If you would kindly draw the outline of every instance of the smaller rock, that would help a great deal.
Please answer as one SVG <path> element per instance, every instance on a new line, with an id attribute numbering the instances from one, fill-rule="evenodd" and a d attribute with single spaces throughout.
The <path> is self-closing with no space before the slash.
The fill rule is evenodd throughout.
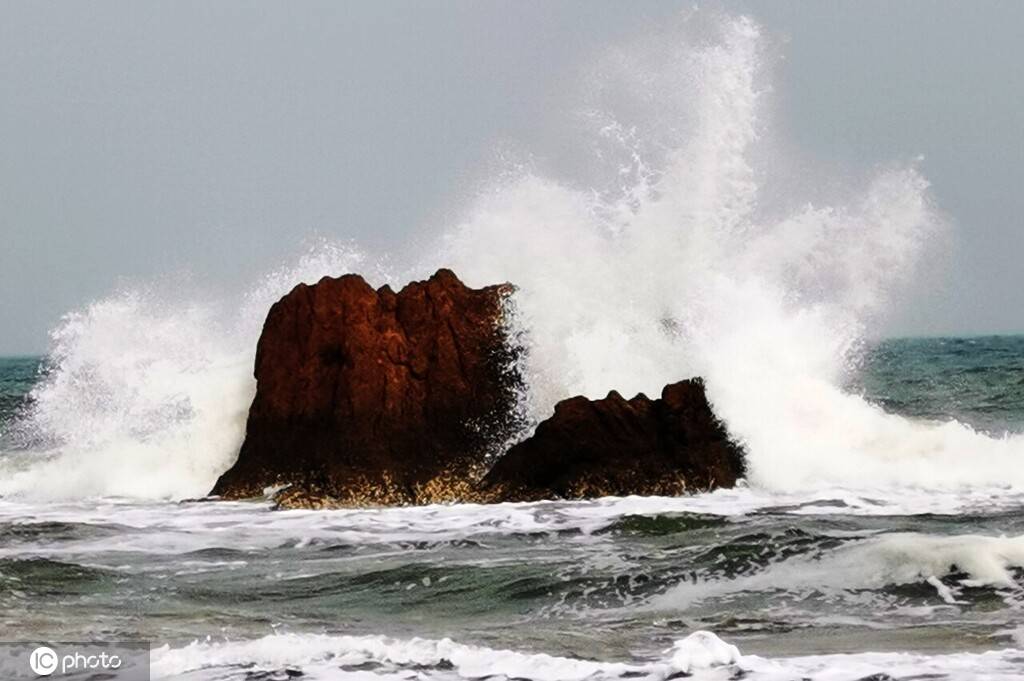
<path id="1" fill-rule="evenodd" d="M 742 449 L 731 441 L 722 423 L 713 415 L 701 379 L 692 379 L 665 386 L 660 399 L 652 400 L 641 393 L 629 401 L 613 390 L 602 400 L 575 397 L 556 404 L 554 416 L 540 423 L 532 436 L 512 447 L 494 466 L 481 483 L 481 495 L 496 501 L 524 501 L 556 498 L 575 499 L 631 495 L 677 495 L 733 486 L 743 471 Z"/>

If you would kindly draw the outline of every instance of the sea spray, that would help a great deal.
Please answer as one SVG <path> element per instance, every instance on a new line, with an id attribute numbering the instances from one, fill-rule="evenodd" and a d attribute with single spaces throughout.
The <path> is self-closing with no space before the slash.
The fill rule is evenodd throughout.
<path id="1" fill-rule="evenodd" d="M 669 150 L 647 160 L 640 155 L 644 130 L 605 111 L 605 130 L 625 131 L 621 177 L 636 179 L 616 192 L 598 192 L 528 169 L 483 191 L 463 222 L 447 233 L 444 254 L 472 282 L 509 279 L 520 287 L 517 301 L 530 341 L 528 375 L 535 420 L 545 417 L 559 398 L 580 393 L 597 398 L 608 391 L 656 393 L 667 382 L 695 374 L 704 375 L 717 412 L 747 448 L 749 482 L 776 491 L 829 486 L 949 488 L 1024 483 L 1015 461 L 1024 451 L 1024 439 L 987 437 L 959 423 L 925 424 L 892 415 L 843 390 L 865 338 L 915 273 L 921 256 L 949 228 L 929 196 L 928 184 L 914 163 L 887 166 L 842 201 L 819 205 L 763 193 L 758 180 L 787 165 L 786 157 L 771 157 L 759 168 L 761 132 L 765 127 L 764 45 L 758 26 L 746 18 L 721 20 L 717 40 L 694 40 L 682 54 L 676 44 L 666 49 L 662 67 L 679 70 L 680 92 L 659 91 L 646 98 L 674 109 L 688 108 Z M 633 83 L 665 84 L 659 76 L 637 72 Z M 800 184 L 815 193 L 822 181 L 811 175 Z M 664 129 L 656 131 L 662 146 L 672 137 Z M 780 217 L 777 206 L 797 206 Z"/>
<path id="2" fill-rule="evenodd" d="M 474 286 L 509 280 L 518 285 L 516 323 L 526 342 L 527 407 L 534 422 L 549 415 L 555 402 L 573 394 L 601 397 L 609 390 L 657 394 L 666 383 L 703 374 L 716 410 L 747 450 L 749 484 L 773 492 L 839 487 L 879 490 L 904 485 L 925 489 L 1024 485 L 1020 437 L 990 438 L 956 422 L 929 425 L 893 415 L 843 390 L 863 340 L 913 274 L 925 248 L 947 229 L 929 195 L 928 184 L 914 163 L 889 165 L 868 181 L 850 182 L 844 197 L 827 202 L 780 194 L 767 179 L 791 165 L 776 144 L 767 144 L 770 49 L 755 21 L 700 14 L 700 25 L 617 51 L 595 78 L 599 101 L 582 105 L 599 157 L 584 176 L 604 168 L 607 178 L 565 179 L 527 167 L 516 169 L 482 191 L 429 257 L 406 268 L 418 276 L 449 265 Z M 54 333 L 48 377 L 33 391 L 34 406 L 20 427 L 31 432 L 41 451 L 0 458 L 0 495 L 184 497 L 204 494 L 237 453 L 252 392 L 251 364 L 265 310 L 295 284 L 358 269 L 376 284 L 387 280 L 378 261 L 328 243 L 258 282 L 247 295 L 219 297 L 137 290 L 115 294 L 67 317 Z M 821 197 L 826 181 L 813 174 L 784 184 Z"/>
<path id="3" fill-rule="evenodd" d="M 363 254 L 344 245 L 318 241 L 294 264 L 270 272 L 241 296 L 183 295 L 181 287 L 156 285 L 123 290 L 66 316 L 53 333 L 46 377 L 32 390 L 32 409 L 15 426 L 26 440 L 35 443 L 35 451 L 0 457 L 0 496 L 55 498 L 114 496 L 156 499 L 204 496 L 214 481 L 233 461 L 243 436 L 247 411 L 256 387 L 252 374 L 256 344 L 268 307 L 300 281 L 315 281 L 326 273 L 337 275 L 358 269 L 372 278 L 384 279 L 381 269 L 366 265 Z"/>

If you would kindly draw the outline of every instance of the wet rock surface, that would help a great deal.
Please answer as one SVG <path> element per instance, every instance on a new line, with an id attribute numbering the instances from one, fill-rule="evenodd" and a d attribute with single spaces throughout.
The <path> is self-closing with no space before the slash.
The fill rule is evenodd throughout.
<path id="1" fill-rule="evenodd" d="M 676 495 L 733 486 L 743 472 L 742 450 L 730 440 L 725 429 L 710 408 L 701 379 L 690 379 L 666 386 L 659 399 L 652 400 L 642 394 L 627 400 L 614 391 L 600 401 L 578 396 L 558 403 L 551 418 L 540 423 L 532 436 L 512 447 L 493 467 L 481 483 L 481 493 L 500 500 L 574 499 L 631 495 Z"/>
<path id="2" fill-rule="evenodd" d="M 525 427 L 516 410 L 523 385 L 517 369 L 518 350 L 507 334 L 507 304 L 514 287 L 506 284 L 471 290 L 449 270 L 440 270 L 428 280 L 411 283 L 396 293 L 386 286 L 376 290 L 358 275 L 326 278 L 313 285 L 299 285 L 271 308 L 258 344 L 255 367 L 257 390 L 248 418 L 246 436 L 235 464 L 217 482 L 211 494 L 230 499 L 260 497 L 270 488 L 280 508 L 312 508 L 464 502 L 526 501 L 632 495 L 675 495 L 732 486 L 743 473 L 743 456 L 711 409 L 700 378 L 667 385 L 657 400 L 640 395 L 628 400 L 613 391 L 605 399 L 570 398 L 557 404 L 553 415 L 536 426 L 535 432 L 505 451 L 503 446 Z"/>
<path id="3" fill-rule="evenodd" d="M 248 417 L 247 432 L 236 463 L 217 482 L 212 493 L 229 499 L 262 495 L 265 488 L 290 484 L 292 498 L 327 499 L 343 505 L 384 505 L 458 500 L 467 496 L 494 444 L 513 432 L 519 379 L 504 327 L 504 305 L 513 288 L 507 284 L 477 289 L 466 287 L 450 270 L 440 270 L 427 281 L 411 283 L 396 293 L 386 286 L 375 290 L 357 275 L 326 278 L 314 285 L 299 285 L 271 308 L 258 345 L 255 367 L 257 392 Z"/>

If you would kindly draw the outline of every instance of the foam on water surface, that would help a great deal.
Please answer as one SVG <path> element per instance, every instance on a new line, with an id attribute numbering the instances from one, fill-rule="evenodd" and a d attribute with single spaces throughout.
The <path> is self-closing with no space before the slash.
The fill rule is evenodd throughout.
<path id="1" fill-rule="evenodd" d="M 674 643 L 663 659 L 647 662 L 601 662 L 464 645 L 448 640 L 397 640 L 381 636 L 277 635 L 246 642 L 199 642 L 177 649 L 166 646 L 154 652 L 153 678 L 222 679 L 246 679 L 254 670 L 279 673 L 285 679 L 288 670 L 310 679 L 521 679 L 533 681 L 608 681 L 627 678 L 654 681 L 686 677 L 701 681 L 723 681 L 739 678 L 761 681 L 862 681 L 869 679 L 956 681 L 1008 681 L 1024 674 L 1024 653 L 1014 650 L 978 654 L 926 655 L 872 653 L 771 659 L 745 655 L 713 633 L 700 630 Z"/>
<path id="2" fill-rule="evenodd" d="M 483 535 L 579 532 L 589 536 L 626 517 L 683 514 L 703 514 L 739 519 L 764 513 L 801 516 L 900 516 L 921 513 L 955 515 L 963 513 L 999 513 L 1024 507 L 1024 498 L 1008 504 L 1009 497 L 996 498 L 996 503 L 982 495 L 972 498 L 924 494 L 898 502 L 859 496 L 850 490 L 829 490 L 808 494 L 769 494 L 744 487 L 685 497 L 612 497 L 590 501 L 514 503 L 484 505 L 466 504 L 327 511 L 273 511 L 269 502 L 201 502 L 170 505 L 123 500 L 55 502 L 43 505 L 32 501 L 0 500 L 0 521 L 27 526 L 45 523 L 72 523 L 86 525 L 116 525 L 124 530 L 117 549 L 150 552 L 197 550 L 205 547 L 238 548 L 264 548 L 321 538 L 331 538 L 357 544 L 391 542 L 465 539 Z M 98 538 L 92 543 L 54 546 L 54 551 L 105 551 L 111 547 L 107 538 Z M 956 549 L 959 537 L 949 537 L 923 550 Z M 982 546 L 984 538 L 975 536 L 976 541 L 961 548 L 967 553 Z M 25 552 L 25 546 L 8 549 L 9 553 Z M 1007 543 L 1006 549 L 1020 550 L 1016 543 Z M 46 556 L 45 545 L 33 549 Z"/>
<path id="3" fill-rule="evenodd" d="M 1024 569 L 1024 536 L 1000 537 L 969 535 L 935 536 L 913 533 L 887 533 L 847 543 L 839 547 L 777 562 L 754 575 L 723 579 L 682 582 L 656 597 L 646 606 L 654 610 L 680 610 L 697 601 L 738 593 L 779 590 L 795 593 L 851 591 L 882 588 L 887 586 L 927 583 L 934 587 L 942 601 L 955 604 L 959 587 L 998 587 L 1017 592 L 1021 588 L 1013 572 Z M 952 587 L 939 580 L 954 571 L 961 573 Z"/>
<path id="4" fill-rule="evenodd" d="M 309 678 L 391 678 L 460 679 L 507 672 L 517 678 L 667 678 L 670 669 L 728 680 L 742 667 L 756 678 L 860 679 L 836 674 L 853 660 L 857 670 L 889 663 L 842 657 L 772 660 L 734 655 L 730 646 L 702 636 L 674 646 L 663 637 L 710 627 L 729 637 L 776 634 L 784 651 L 795 645 L 785 634 L 795 628 L 814 650 L 849 649 L 847 641 L 817 638 L 833 630 L 878 643 L 915 640 L 913 632 L 931 627 L 940 638 L 948 628 L 972 632 L 968 649 L 974 652 L 1017 640 L 1009 631 L 1021 612 L 1019 573 L 1024 565 L 1023 538 L 998 534 L 1006 509 L 975 517 L 976 534 L 955 533 L 959 516 L 903 516 L 921 532 L 893 532 L 886 527 L 894 520 L 865 499 L 859 516 L 854 497 L 805 498 L 740 490 L 686 498 L 631 498 L 484 506 L 462 505 L 340 511 L 272 511 L 269 504 L 230 502 L 174 504 L 130 501 L 0 502 L 0 611 L 0 627 L 24 636 L 65 627 L 79 637 L 91 627 L 138 629 L 164 645 L 157 652 L 162 678 L 234 679 L 256 670 L 300 670 Z M 917 655 L 905 668 L 941 666 L 938 660 Z M 211 638 L 186 646 L 195 631 L 208 632 Z M 66 603 L 76 603 L 77 618 L 66 619 Z M 475 644 L 437 643 L 445 636 Z M 288 636 L 262 636 L 275 628 Z M 409 643 L 413 635 L 437 637 Z M 571 657 L 581 645 L 583 660 Z"/>

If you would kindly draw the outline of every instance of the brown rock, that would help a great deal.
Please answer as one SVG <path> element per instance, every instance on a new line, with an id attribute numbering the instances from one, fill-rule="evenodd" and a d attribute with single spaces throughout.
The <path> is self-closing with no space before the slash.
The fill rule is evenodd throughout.
<path id="1" fill-rule="evenodd" d="M 451 271 L 442 269 L 425 282 L 411 283 L 396 294 L 387 286 L 374 290 L 357 274 L 324 279 L 314 285 L 299 285 L 271 308 L 258 344 L 255 367 L 257 392 L 249 414 L 246 437 L 236 463 L 217 482 L 212 493 L 228 498 L 257 497 L 269 486 L 292 485 L 290 498 L 295 505 L 311 505 L 301 499 L 328 500 L 333 504 L 356 505 L 423 503 L 466 498 L 495 446 L 514 432 L 518 375 L 503 325 L 505 300 L 513 288 L 508 284 L 476 290 L 466 287 Z"/>
<path id="2" fill-rule="evenodd" d="M 614 391 L 599 401 L 575 396 L 556 405 L 554 415 L 538 425 L 534 434 L 511 448 L 494 466 L 482 482 L 481 493 L 494 500 L 535 500 L 557 498 L 573 499 L 629 495 L 677 495 L 733 486 L 743 472 L 742 450 L 730 441 L 723 425 L 714 417 L 700 379 L 690 379 L 664 387 L 661 399 L 652 400 L 641 394 L 628 401 Z"/>

